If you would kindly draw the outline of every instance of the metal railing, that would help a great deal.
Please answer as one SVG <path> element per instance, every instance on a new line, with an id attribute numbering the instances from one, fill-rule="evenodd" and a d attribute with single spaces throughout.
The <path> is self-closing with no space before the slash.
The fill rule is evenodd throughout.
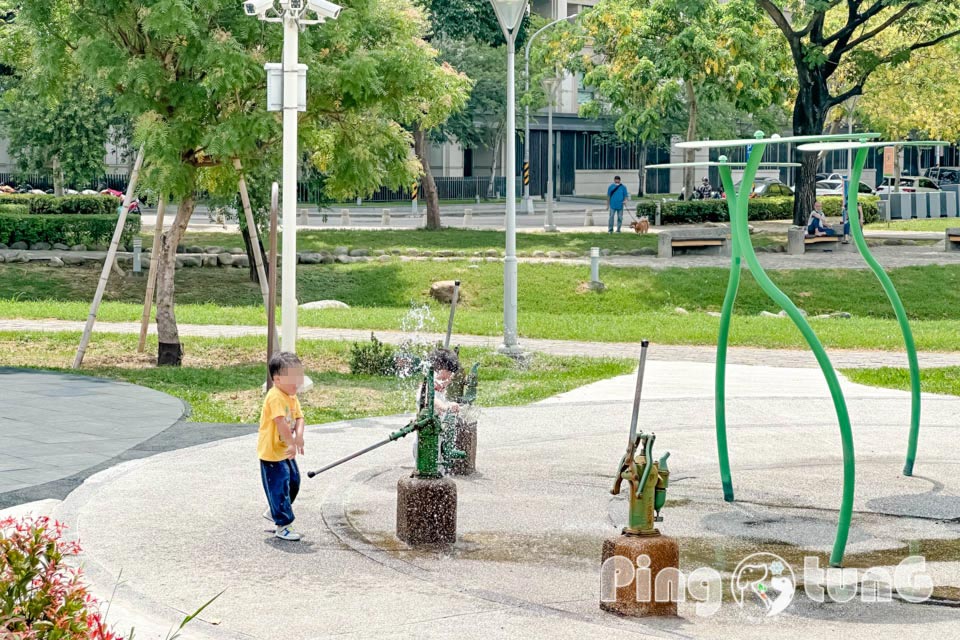
<path id="1" fill-rule="evenodd" d="M 53 176 L 49 174 L 27 173 L 0 173 L 0 185 L 7 185 L 17 188 L 24 185 L 30 185 L 33 189 L 49 190 L 54 188 Z M 108 174 L 87 183 L 64 186 L 79 191 L 90 189 L 98 191 L 107 188 L 122 190 L 126 187 L 128 176 L 124 174 Z"/>

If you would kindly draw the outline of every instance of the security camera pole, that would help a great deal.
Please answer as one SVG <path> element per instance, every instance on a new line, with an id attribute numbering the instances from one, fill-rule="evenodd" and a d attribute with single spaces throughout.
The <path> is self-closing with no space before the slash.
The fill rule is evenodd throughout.
<path id="1" fill-rule="evenodd" d="M 283 166 L 282 185 L 282 303 L 281 346 L 284 351 L 295 352 L 297 327 L 296 272 L 297 259 L 296 222 L 298 151 L 298 112 L 306 110 L 305 98 L 301 105 L 300 66 L 298 60 L 299 30 L 302 25 L 322 24 L 327 18 L 336 19 L 340 10 L 340 6 L 321 0 L 281 0 L 269 3 L 265 10 L 258 12 L 263 0 L 243 3 L 247 14 L 253 13 L 266 22 L 282 22 L 284 30 L 282 65 L 283 82 L 282 87 L 283 134 L 282 139 Z M 308 11 L 316 14 L 316 19 L 306 19 Z"/>

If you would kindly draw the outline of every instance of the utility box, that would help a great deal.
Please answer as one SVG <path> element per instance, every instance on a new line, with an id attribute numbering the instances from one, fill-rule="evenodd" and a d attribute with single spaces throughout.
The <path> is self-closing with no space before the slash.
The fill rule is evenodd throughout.
<path id="1" fill-rule="evenodd" d="M 279 63 L 266 63 L 265 68 L 267 75 L 267 111 L 283 111 L 283 66 Z M 304 64 L 298 64 L 298 100 L 297 111 L 306 112 L 307 94 L 307 74 L 308 66 Z"/>

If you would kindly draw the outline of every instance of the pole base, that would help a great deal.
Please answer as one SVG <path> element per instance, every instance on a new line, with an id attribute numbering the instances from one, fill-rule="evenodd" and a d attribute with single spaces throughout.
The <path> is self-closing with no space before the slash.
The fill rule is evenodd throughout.
<path id="1" fill-rule="evenodd" d="M 517 360 L 525 360 L 529 355 L 518 345 L 509 346 L 505 344 L 501 344 L 497 349 L 497 354 L 505 355 Z"/>
<path id="2" fill-rule="evenodd" d="M 544 231 L 547 232 L 557 232 L 558 228 L 554 225 L 545 225 L 544 227 Z"/>
<path id="3" fill-rule="evenodd" d="M 423 478 L 412 476 L 398 480 L 397 496 L 396 536 L 402 541 L 411 546 L 426 545 L 448 545 L 456 543 L 457 501 L 457 484 L 449 478 Z"/>
<path id="4" fill-rule="evenodd" d="M 529 196 L 524 197 L 526 214 L 529 215 L 535 215 L 535 208 L 533 198 Z"/>
<path id="5" fill-rule="evenodd" d="M 456 423 L 456 433 L 454 444 L 457 449 L 466 452 L 466 458 L 452 461 L 448 469 L 449 475 L 466 476 L 475 473 L 476 469 L 477 437 L 478 433 L 477 423 L 474 419 L 468 422 L 459 416 Z"/>
<path id="6" fill-rule="evenodd" d="M 615 599 L 612 587 L 620 583 L 605 574 L 603 580 L 610 580 L 611 588 L 609 594 L 602 592 L 600 605 L 602 610 L 630 617 L 654 617 L 677 616 L 677 597 L 679 586 L 679 572 L 673 572 L 672 578 L 668 573 L 661 577 L 658 590 L 658 576 L 666 569 L 679 570 L 679 546 L 675 539 L 660 535 L 652 536 L 621 535 L 604 541 L 602 551 L 602 562 L 617 556 L 628 559 L 636 571 L 629 584 L 615 587 Z M 670 598 L 665 602 L 656 602 L 659 590 L 662 599 Z M 639 590 L 636 577 L 640 577 Z M 607 588 L 605 583 L 602 591 Z"/>

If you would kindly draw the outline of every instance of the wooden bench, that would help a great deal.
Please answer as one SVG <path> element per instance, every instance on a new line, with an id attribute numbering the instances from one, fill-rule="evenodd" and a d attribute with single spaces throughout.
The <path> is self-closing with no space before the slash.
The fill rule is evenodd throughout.
<path id="1" fill-rule="evenodd" d="M 945 233 L 946 237 L 945 247 L 945 251 L 952 252 L 960 252 L 960 228 L 948 228 Z"/>
<path id="2" fill-rule="evenodd" d="M 682 253 L 693 252 L 702 254 L 728 256 L 730 255 L 730 229 L 723 227 L 708 227 L 695 229 L 680 229 L 661 232 L 658 237 L 658 258 L 671 258 L 678 252 Z"/>
<path id="3" fill-rule="evenodd" d="M 802 255 L 807 252 L 807 247 L 818 248 L 822 250 L 831 250 L 835 247 L 839 246 L 842 236 L 838 235 L 832 236 L 809 236 L 806 232 L 806 228 L 802 227 L 791 227 L 788 231 L 788 242 L 787 253 L 791 255 Z"/>

